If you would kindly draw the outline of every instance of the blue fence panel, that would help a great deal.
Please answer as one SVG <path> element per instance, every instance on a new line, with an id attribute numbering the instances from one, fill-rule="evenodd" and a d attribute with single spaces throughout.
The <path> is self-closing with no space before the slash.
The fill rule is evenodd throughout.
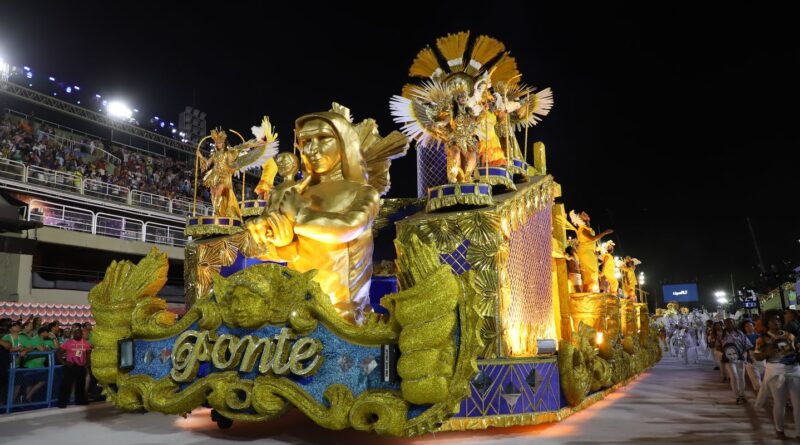
<path id="1" fill-rule="evenodd" d="M 31 352 L 26 355 L 26 358 L 41 356 L 46 356 L 48 364 L 43 368 L 21 368 L 16 365 L 19 358 L 19 353 L 10 353 L 10 365 L 8 375 L 7 393 L 4 401 L 4 405 L 0 405 L 0 410 L 3 410 L 6 414 L 17 408 L 50 407 L 57 403 L 58 395 L 55 391 L 55 383 L 56 371 L 61 371 L 62 365 L 56 364 L 55 355 L 55 351 L 49 351 L 45 352 Z M 26 374 L 42 373 L 46 371 L 47 375 L 46 394 L 44 400 L 19 403 L 14 399 L 14 388 L 19 380 L 21 382 Z"/>

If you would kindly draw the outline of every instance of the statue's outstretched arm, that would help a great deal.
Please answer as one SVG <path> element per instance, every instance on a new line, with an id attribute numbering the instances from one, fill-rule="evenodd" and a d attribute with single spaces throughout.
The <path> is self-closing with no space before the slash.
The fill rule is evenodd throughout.
<path id="1" fill-rule="evenodd" d="M 371 226 L 377 212 L 379 204 L 379 195 L 374 189 L 364 187 L 348 209 L 344 212 L 330 212 L 320 211 L 307 207 L 298 212 L 294 229 L 296 234 L 327 243 L 345 243 L 357 238 L 367 230 L 371 230 Z"/>

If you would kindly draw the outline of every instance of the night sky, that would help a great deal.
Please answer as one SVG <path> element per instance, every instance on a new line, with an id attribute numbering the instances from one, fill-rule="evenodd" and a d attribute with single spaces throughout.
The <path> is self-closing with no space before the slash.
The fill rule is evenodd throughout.
<path id="1" fill-rule="evenodd" d="M 492 1 L 479 10 L 450 1 L 438 6 L 386 2 L 374 7 L 341 7 L 337 11 L 295 1 L 296 11 L 270 9 L 271 1 L 238 7 L 227 1 L 212 9 L 187 3 L 184 9 L 170 11 L 155 3 L 129 2 L 124 10 L 111 11 L 105 2 L 3 2 L 0 12 L 0 56 L 13 64 L 28 66 L 110 97 L 123 97 L 144 116 L 160 115 L 174 120 L 186 104 L 207 111 L 209 124 L 245 131 L 267 113 L 286 142 L 290 138 L 294 119 L 303 113 L 327 109 L 332 100 L 350 106 L 356 118 L 374 117 L 384 134 L 397 128 L 390 119 L 388 101 L 408 80 L 407 71 L 418 50 L 448 32 L 467 30 L 500 38 L 516 58 L 525 83 L 554 89 L 556 107 L 529 135 L 546 143 L 549 172 L 562 184 L 567 209 L 587 210 L 596 229 L 614 227 L 618 253 L 641 258 L 651 291 L 660 283 L 697 281 L 706 302 L 717 288 L 729 291 L 731 273 L 737 288 L 757 279 L 758 262 L 745 218 L 750 218 L 767 267 L 792 268 L 800 265 L 800 210 L 796 175 L 800 146 L 796 120 L 800 117 L 799 28 L 788 10 L 722 9 L 703 11 L 669 2 L 664 7 L 578 6 L 557 10 Z M 413 153 L 392 165 L 393 196 L 416 196 L 414 158 Z"/>

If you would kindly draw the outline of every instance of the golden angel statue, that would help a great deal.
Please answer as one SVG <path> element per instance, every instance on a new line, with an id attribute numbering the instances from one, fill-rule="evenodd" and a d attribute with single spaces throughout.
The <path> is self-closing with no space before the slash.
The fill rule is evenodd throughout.
<path id="1" fill-rule="evenodd" d="M 242 174 L 249 169 L 263 166 L 268 160 L 277 154 L 278 148 L 277 134 L 273 130 L 268 117 L 264 117 L 260 127 L 253 127 L 254 138 L 232 147 L 228 144 L 226 131 L 219 129 L 211 130 L 211 135 L 204 138 L 197 147 L 196 153 L 199 169 L 203 171 L 202 184 L 210 190 L 214 215 L 218 217 L 229 217 L 241 219 L 241 211 L 235 196 L 232 179 L 234 175 Z M 214 140 L 214 148 L 208 158 L 202 155 L 199 145 L 209 136 Z"/>
<path id="2" fill-rule="evenodd" d="M 262 216 L 250 221 L 247 226 L 251 239 L 262 248 L 261 260 L 286 261 L 287 267 L 302 272 L 317 269 L 314 279 L 329 296 L 343 317 L 357 323 L 363 321 L 363 314 L 369 310 L 369 289 L 372 272 L 373 240 L 371 226 L 379 210 L 380 196 L 389 190 L 389 168 L 391 160 L 404 155 L 407 149 L 407 139 L 399 132 L 393 132 L 385 137 L 380 137 L 375 120 L 369 119 L 354 125 L 349 109 L 334 103 L 332 110 L 304 115 L 296 121 L 298 143 L 306 173 L 302 180 L 283 190 L 279 198 L 276 194 Z"/>

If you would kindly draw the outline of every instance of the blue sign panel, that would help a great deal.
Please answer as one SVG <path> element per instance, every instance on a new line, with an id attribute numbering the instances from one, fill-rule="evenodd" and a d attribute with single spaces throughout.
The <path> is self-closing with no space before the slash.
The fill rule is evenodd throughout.
<path id="1" fill-rule="evenodd" d="M 682 302 L 697 302 L 699 293 L 698 292 L 697 283 L 689 283 L 685 284 L 675 284 L 663 285 L 663 298 L 665 302 L 673 301 Z"/>

